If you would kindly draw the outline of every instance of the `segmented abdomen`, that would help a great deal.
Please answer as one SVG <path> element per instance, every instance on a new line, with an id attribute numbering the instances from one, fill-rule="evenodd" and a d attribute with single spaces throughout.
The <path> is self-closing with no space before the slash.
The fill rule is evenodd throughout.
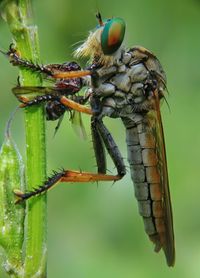
<path id="1" fill-rule="evenodd" d="M 128 154 L 128 159 L 130 166 L 131 177 L 133 181 L 135 190 L 135 195 L 138 201 L 139 213 L 143 218 L 145 230 L 149 236 L 151 240 L 155 243 L 155 251 L 159 251 L 162 246 L 163 246 L 165 237 L 164 212 L 163 202 L 162 197 L 163 194 L 161 184 L 161 176 L 159 162 L 159 155 L 156 148 L 156 142 L 155 137 L 152 131 L 145 122 L 136 123 L 123 121 L 126 127 L 126 138 Z"/>

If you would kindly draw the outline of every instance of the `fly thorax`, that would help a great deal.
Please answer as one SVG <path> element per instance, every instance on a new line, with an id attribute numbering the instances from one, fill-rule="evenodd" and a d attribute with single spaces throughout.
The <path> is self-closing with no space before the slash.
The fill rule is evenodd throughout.
<path id="1" fill-rule="evenodd" d="M 95 80 L 93 88 L 93 94 L 101 100 L 102 106 L 111 107 L 114 113 L 106 113 L 111 117 L 125 117 L 132 118 L 134 113 L 146 113 L 152 109 L 154 109 L 153 93 L 156 88 L 159 93 L 160 99 L 163 95 L 164 84 L 160 78 L 161 75 L 159 71 L 157 72 L 148 69 L 148 68 L 144 62 L 140 60 L 136 60 L 135 56 L 131 55 L 131 53 L 121 49 L 120 56 L 115 61 L 112 66 L 105 66 L 101 67 L 97 70 L 97 74 L 98 78 Z M 109 109 L 106 107 L 106 111 Z"/>

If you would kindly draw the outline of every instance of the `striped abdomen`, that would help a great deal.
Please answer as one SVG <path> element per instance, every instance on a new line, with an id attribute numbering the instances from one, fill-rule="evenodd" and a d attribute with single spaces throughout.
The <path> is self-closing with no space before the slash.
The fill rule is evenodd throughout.
<path id="1" fill-rule="evenodd" d="M 159 155 L 157 149 L 155 137 L 152 131 L 149 127 L 145 122 L 141 122 L 137 124 L 129 122 L 127 123 L 124 121 L 126 128 L 126 138 L 128 153 L 128 160 L 130 165 L 131 177 L 134 183 L 135 193 L 138 202 L 139 212 L 143 219 L 146 233 L 148 234 L 150 238 L 155 244 L 155 251 L 159 251 L 165 244 L 166 233 L 165 228 L 164 217 L 165 213 L 163 203 L 163 195 L 161 183 L 162 175 L 161 171 Z"/>

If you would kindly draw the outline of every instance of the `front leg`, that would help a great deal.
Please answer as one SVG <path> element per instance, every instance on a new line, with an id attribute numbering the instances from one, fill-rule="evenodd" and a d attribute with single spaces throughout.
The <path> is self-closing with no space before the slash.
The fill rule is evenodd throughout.
<path id="1" fill-rule="evenodd" d="M 8 52 L 4 52 L 0 50 L 0 52 L 7 56 L 9 58 L 10 62 L 13 66 L 17 66 L 22 68 L 26 68 L 34 72 L 38 72 L 44 74 L 49 77 L 51 78 L 58 79 L 66 79 L 79 78 L 90 75 L 92 74 L 92 70 L 81 70 L 80 66 L 75 62 L 72 62 L 60 64 L 54 64 L 44 65 L 34 64 L 32 61 L 21 58 L 19 53 L 17 51 L 13 46 L 13 44 L 11 44 Z"/>

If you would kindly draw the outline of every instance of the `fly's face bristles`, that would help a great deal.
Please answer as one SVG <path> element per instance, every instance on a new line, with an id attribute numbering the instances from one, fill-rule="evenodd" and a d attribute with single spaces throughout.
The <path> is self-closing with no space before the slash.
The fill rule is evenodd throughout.
<path id="1" fill-rule="evenodd" d="M 103 66 L 112 66 L 116 58 L 118 51 L 114 54 L 116 55 L 105 55 L 103 52 L 101 44 L 101 37 L 103 29 L 103 27 L 101 28 L 99 28 L 92 32 L 93 31 L 90 32 L 88 37 L 81 46 L 77 48 L 74 52 L 74 56 L 78 58 L 84 57 L 86 58 L 88 57 L 90 61 L 94 61 L 95 59 L 95 62 Z"/>

